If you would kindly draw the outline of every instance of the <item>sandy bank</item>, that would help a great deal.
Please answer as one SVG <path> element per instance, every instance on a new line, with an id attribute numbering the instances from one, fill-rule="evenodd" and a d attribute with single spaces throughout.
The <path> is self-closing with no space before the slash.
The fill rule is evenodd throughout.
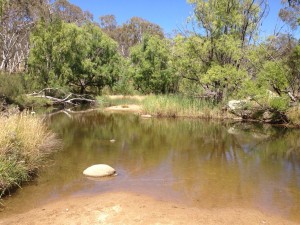
<path id="1" fill-rule="evenodd" d="M 142 111 L 142 110 L 141 106 L 133 104 L 130 104 L 126 105 L 121 105 L 113 106 L 105 108 L 105 111 L 115 111 L 124 112 L 141 113 Z"/>
<path id="2" fill-rule="evenodd" d="M 80 224 L 84 225 L 99 224 L 187 224 L 204 224 L 208 225 L 225 224 L 233 224 L 240 225 L 245 224 L 249 225 L 254 224 L 271 224 L 275 225 L 283 224 L 287 225 L 296 223 L 291 222 L 279 217 L 268 215 L 253 209 L 238 209 L 234 208 L 222 209 L 202 209 L 189 207 L 175 203 L 159 201 L 146 196 L 128 193 L 106 193 L 97 196 L 89 197 L 74 197 L 65 199 L 45 205 L 23 214 L 13 216 L 5 219 L 0 222 L 1 225 L 23 224 L 28 225 L 42 224 L 46 225 L 63 224 Z"/>

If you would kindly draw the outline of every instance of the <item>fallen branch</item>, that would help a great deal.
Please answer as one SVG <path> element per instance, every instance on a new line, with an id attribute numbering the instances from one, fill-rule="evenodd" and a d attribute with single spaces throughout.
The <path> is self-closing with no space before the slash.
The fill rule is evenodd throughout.
<path id="1" fill-rule="evenodd" d="M 85 97 L 88 95 L 80 95 L 72 93 L 69 93 L 67 96 L 66 93 L 58 89 L 50 88 L 46 88 L 42 90 L 41 91 L 32 93 L 27 95 L 28 96 L 39 98 L 45 98 L 51 101 L 53 105 L 61 104 L 66 105 L 78 105 L 84 103 L 95 104 L 96 102 L 96 100 Z M 52 91 L 57 91 L 66 95 L 65 97 L 61 98 L 51 96 L 50 93 L 47 96 L 46 92 L 50 92 Z"/>

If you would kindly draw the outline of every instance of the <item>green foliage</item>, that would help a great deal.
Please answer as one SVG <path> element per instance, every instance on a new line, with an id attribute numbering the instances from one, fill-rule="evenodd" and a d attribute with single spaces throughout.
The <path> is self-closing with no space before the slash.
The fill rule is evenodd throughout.
<path id="1" fill-rule="evenodd" d="M 247 80 L 247 74 L 245 71 L 239 70 L 235 67 L 231 65 L 228 64 L 224 66 L 216 65 L 212 66 L 207 72 L 201 79 L 201 82 L 206 85 L 212 85 L 211 91 L 212 91 L 221 93 L 222 95 L 223 100 L 227 98 L 227 93 L 228 91 L 230 95 L 237 93 L 236 92 L 240 87 L 241 82 L 245 81 L 246 78 Z"/>
<path id="2" fill-rule="evenodd" d="M 117 44 L 105 34 L 96 25 L 90 24 L 79 27 L 77 25 L 65 23 L 60 20 L 57 20 L 49 24 L 42 22 L 38 23 L 37 27 L 31 36 L 31 43 L 32 47 L 29 59 L 29 64 L 30 78 L 36 81 L 37 85 L 44 87 L 49 86 L 53 87 L 62 86 L 67 86 L 77 92 L 83 93 L 88 91 L 99 92 L 101 88 L 107 85 L 112 86 L 118 80 L 119 70 L 119 64 L 122 60 L 117 51 Z"/>
<path id="3" fill-rule="evenodd" d="M 204 62 L 204 61 L 208 60 L 206 54 L 204 53 L 208 51 L 208 43 L 201 38 L 197 36 L 192 36 L 188 38 L 184 38 L 183 36 L 179 35 L 175 37 L 173 47 L 173 55 L 172 59 L 175 75 L 181 78 L 179 84 L 179 91 L 184 94 L 193 95 L 201 94 L 203 90 L 200 82 L 201 74 L 205 73 L 207 67 Z"/>
<path id="4" fill-rule="evenodd" d="M 117 82 L 115 84 L 112 89 L 114 94 L 131 95 L 135 94 L 136 92 L 134 88 L 133 82 L 129 77 L 125 75 L 126 76 L 121 76 Z"/>
<path id="5" fill-rule="evenodd" d="M 3 96 L 10 99 L 11 100 L 13 100 L 18 96 L 25 93 L 25 83 L 24 76 L 20 74 L 8 74 L 0 73 L 0 97 Z"/>
<path id="6" fill-rule="evenodd" d="M 20 182 L 28 181 L 29 177 L 28 172 L 25 167 L 24 163 L 20 163 L 16 158 L 16 156 L 11 156 L 8 158 L 6 158 L 2 156 L 0 156 L 0 198 L 5 192 L 5 191 L 15 186 L 19 186 Z"/>
<path id="7" fill-rule="evenodd" d="M 270 106 L 271 108 L 276 110 L 279 111 L 284 112 L 288 109 L 289 105 L 289 100 L 287 96 L 282 96 L 284 97 L 279 97 L 271 98 L 269 101 Z"/>
<path id="8" fill-rule="evenodd" d="M 134 84 L 135 88 L 145 94 L 152 93 L 169 93 L 175 91 L 176 81 L 176 77 L 173 75 L 172 70 L 170 63 L 170 43 L 165 39 L 161 39 L 157 36 L 150 36 L 146 35 L 143 39 L 142 43 L 132 48 L 130 57 L 133 67 L 133 76 Z"/>
<path id="9" fill-rule="evenodd" d="M 282 62 L 278 61 L 266 61 L 263 66 L 263 68 L 259 74 L 258 75 L 258 83 L 262 86 L 268 87 L 268 86 L 274 89 L 277 93 L 281 95 L 282 91 L 286 89 L 288 86 L 288 78 L 287 80 L 288 73 L 288 69 Z"/>
<path id="10" fill-rule="evenodd" d="M 52 104 L 51 100 L 43 98 L 39 98 L 31 96 L 25 95 L 20 95 L 16 98 L 16 102 L 24 108 L 28 109 L 28 108 L 32 109 L 39 108 L 52 105 Z"/>

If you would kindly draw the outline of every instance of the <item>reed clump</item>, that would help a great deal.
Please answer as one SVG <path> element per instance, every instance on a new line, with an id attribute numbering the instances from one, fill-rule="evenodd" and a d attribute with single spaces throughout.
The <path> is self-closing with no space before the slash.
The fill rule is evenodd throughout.
<path id="1" fill-rule="evenodd" d="M 185 117 L 200 118 L 204 118 L 208 119 L 213 118 L 217 119 L 232 118 L 232 115 L 222 110 L 222 106 L 219 104 L 217 104 L 212 101 L 199 98 L 194 98 L 186 96 L 180 95 L 150 95 L 145 98 L 142 102 L 143 110 L 145 114 L 150 114 L 155 116 L 164 117 Z"/>
<path id="2" fill-rule="evenodd" d="M 54 133 L 48 129 L 42 118 L 26 113 L 21 114 L 7 115 L 0 115 L 0 197 L 6 192 L 15 187 L 19 186 L 22 182 L 27 181 L 37 172 L 38 168 L 42 166 L 45 158 L 49 154 L 60 147 L 60 142 Z"/>

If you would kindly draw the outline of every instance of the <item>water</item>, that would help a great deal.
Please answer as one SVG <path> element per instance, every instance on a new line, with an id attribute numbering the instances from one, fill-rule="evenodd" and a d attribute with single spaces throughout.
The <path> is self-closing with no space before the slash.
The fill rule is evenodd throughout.
<path id="1" fill-rule="evenodd" d="M 76 114 L 69 117 L 64 114 L 55 115 L 49 119 L 50 127 L 62 138 L 64 146 L 63 150 L 53 155 L 42 170 L 38 179 L 19 190 L 4 201 L 6 208 L 0 215 L 2 217 L 26 211 L 50 201 L 60 199 L 67 196 L 75 196 L 90 195 L 114 191 L 121 191 L 134 192 L 150 195 L 159 199 L 175 201 L 202 208 L 229 207 L 255 208 L 268 213 L 272 213 L 300 223 L 300 131 L 258 124 L 226 123 L 211 122 L 203 120 L 179 119 L 143 119 L 135 115 L 121 114 L 104 114 L 97 111 L 85 114 Z M 119 175 L 113 178 L 95 181 L 82 176 L 82 171 L 89 166 L 100 163 L 109 164 L 117 170 Z M 115 139 L 116 143 L 111 143 L 110 139 Z"/>

